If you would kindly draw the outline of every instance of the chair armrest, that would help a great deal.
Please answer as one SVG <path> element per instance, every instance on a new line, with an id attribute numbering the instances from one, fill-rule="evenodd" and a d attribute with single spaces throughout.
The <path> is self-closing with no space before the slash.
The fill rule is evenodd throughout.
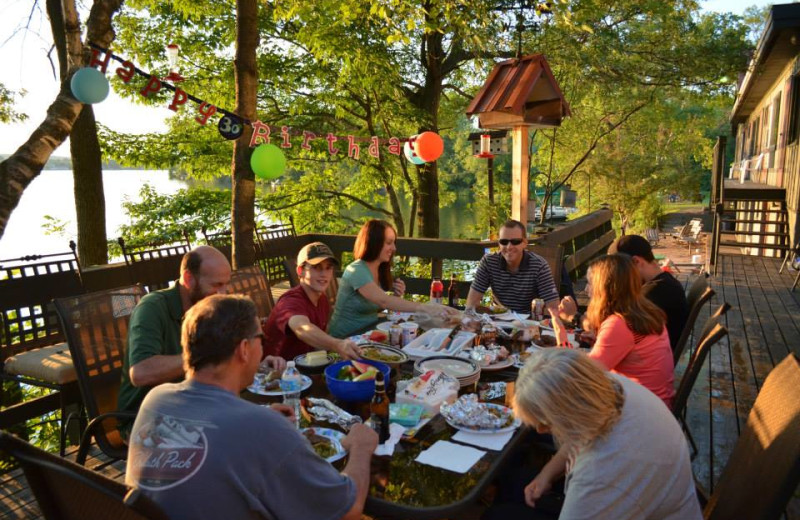
<path id="1" fill-rule="evenodd" d="M 128 411 L 116 411 L 106 413 L 99 415 L 90 421 L 85 429 L 81 439 L 76 460 L 79 465 L 84 465 L 85 463 L 92 440 L 95 436 L 95 432 L 101 427 L 104 420 L 111 418 L 126 418 L 135 419 L 137 413 Z"/>

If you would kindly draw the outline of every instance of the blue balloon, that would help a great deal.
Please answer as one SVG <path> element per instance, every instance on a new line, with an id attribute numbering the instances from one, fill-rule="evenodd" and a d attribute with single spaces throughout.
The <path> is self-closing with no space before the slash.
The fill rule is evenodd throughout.
<path id="1" fill-rule="evenodd" d="M 404 145 L 404 153 L 407 159 L 414 164 L 419 165 L 423 164 L 427 161 L 422 160 L 420 157 L 415 154 L 411 146 L 410 147 L 410 142 L 406 141 Z"/>
<path id="2" fill-rule="evenodd" d="M 89 67 L 85 67 L 80 69 L 72 76 L 70 85 L 73 96 L 82 103 L 87 104 L 93 104 L 101 102 L 108 96 L 109 90 L 109 82 L 103 73 L 94 68 Z"/>

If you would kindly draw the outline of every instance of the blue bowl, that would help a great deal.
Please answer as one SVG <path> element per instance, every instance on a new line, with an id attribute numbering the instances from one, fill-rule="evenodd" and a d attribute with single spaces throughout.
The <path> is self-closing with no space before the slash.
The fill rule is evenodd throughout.
<path id="1" fill-rule="evenodd" d="M 353 402 L 363 402 L 370 401 L 374 395 L 375 387 L 375 380 L 360 381 L 356 382 L 336 379 L 337 374 L 342 367 L 350 363 L 350 361 L 341 361 L 326 367 L 325 372 L 326 383 L 331 394 L 336 398 L 342 401 Z M 381 362 L 362 359 L 359 362 L 371 365 L 377 368 L 383 373 L 385 384 L 388 385 L 391 368 L 386 364 Z"/>

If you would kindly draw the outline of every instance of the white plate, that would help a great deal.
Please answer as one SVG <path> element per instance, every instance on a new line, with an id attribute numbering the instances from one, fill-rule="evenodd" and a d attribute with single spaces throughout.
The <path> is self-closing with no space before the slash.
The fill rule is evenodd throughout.
<path id="1" fill-rule="evenodd" d="M 510 356 L 504 360 L 491 364 L 487 366 L 482 366 L 481 369 L 483 371 L 495 371 L 504 369 L 510 367 L 514 365 L 514 360 Z"/>
<path id="2" fill-rule="evenodd" d="M 287 392 L 282 389 L 270 390 L 265 390 L 263 386 L 259 385 L 255 379 L 251 385 L 247 387 L 247 390 L 255 394 L 267 396 L 284 396 Z M 302 375 L 302 384 L 300 390 L 301 392 L 307 389 L 312 385 L 312 381 L 310 377 Z"/>
<path id="3" fill-rule="evenodd" d="M 403 347 L 403 351 L 410 356 L 416 358 L 423 358 L 438 355 L 453 355 L 460 351 L 465 345 L 471 345 L 475 336 L 475 332 L 464 331 L 460 331 L 445 350 L 436 350 L 430 347 L 440 345 L 443 339 L 451 333 L 452 328 L 435 328 L 425 332 Z"/>
<path id="4" fill-rule="evenodd" d="M 390 321 L 385 321 L 387 322 L 382 322 L 377 324 L 376 327 L 378 330 L 389 333 L 391 326 L 395 323 Z"/>
<path id="5" fill-rule="evenodd" d="M 515 430 L 521 426 L 521 422 L 518 418 L 514 418 L 513 422 L 511 425 L 501 428 L 494 428 L 484 429 L 467 426 L 453 423 L 445 417 L 446 422 L 451 426 L 459 430 L 468 431 L 466 432 L 481 434 L 492 434 L 509 432 Z M 487 407 L 488 407 L 500 410 L 505 416 L 513 416 L 511 409 L 504 406 L 492 403 L 482 403 Z"/>
<path id="6" fill-rule="evenodd" d="M 301 429 L 301 433 L 307 430 L 313 430 L 318 435 L 331 439 L 333 446 L 337 449 L 337 453 L 325 459 L 330 463 L 337 461 L 344 457 L 347 453 L 347 452 L 340 443 L 344 439 L 345 434 L 337 430 L 319 427 L 314 427 L 310 428 Z"/>
<path id="7" fill-rule="evenodd" d="M 519 321 L 517 320 L 513 320 L 512 322 L 506 321 L 500 321 L 494 322 L 495 326 L 504 330 L 509 331 L 514 328 L 513 321 Z M 527 326 L 537 326 L 541 329 L 547 331 L 551 331 L 554 330 L 550 327 L 540 325 L 540 322 L 533 320 L 524 320 L 524 324 Z"/>
<path id="8" fill-rule="evenodd" d="M 480 374 L 480 368 L 477 363 L 471 360 L 449 356 L 438 356 L 431 359 L 426 359 L 420 360 L 415 363 L 415 369 L 421 373 L 431 370 L 439 370 L 459 380 L 470 380 L 475 376 Z"/>

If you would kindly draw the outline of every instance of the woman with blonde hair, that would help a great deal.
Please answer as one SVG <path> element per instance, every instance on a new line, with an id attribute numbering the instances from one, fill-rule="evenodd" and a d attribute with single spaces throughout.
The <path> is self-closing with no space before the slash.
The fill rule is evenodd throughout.
<path id="1" fill-rule="evenodd" d="M 516 415 L 540 433 L 551 433 L 560 450 L 524 489 L 525 503 L 532 508 L 560 477 L 566 474 L 565 496 L 559 519 L 626 519 L 692 520 L 702 518 L 695 492 L 689 454 L 681 428 L 670 412 L 660 404 L 658 398 L 638 384 L 620 375 L 608 373 L 596 362 L 578 350 L 562 349 L 545 349 L 532 355 L 521 370 L 515 386 L 513 404 Z"/>
<path id="2" fill-rule="evenodd" d="M 343 274 L 328 332 L 332 336 L 339 338 L 347 337 L 377 322 L 377 313 L 382 309 L 406 312 L 425 312 L 429 314 L 451 314 L 457 312 L 449 307 L 431 303 L 426 304 L 409 301 L 402 298 L 406 285 L 400 280 L 393 280 L 391 271 L 392 261 L 396 248 L 396 230 L 386 221 L 373 219 L 364 224 L 357 235 L 353 252 L 356 260 L 347 266 Z M 387 294 L 390 290 L 393 294 Z"/>
<path id="3" fill-rule="evenodd" d="M 669 407 L 675 392 L 673 387 L 674 367 L 664 312 L 643 295 L 641 278 L 629 256 L 621 254 L 613 254 L 600 257 L 591 263 L 587 277 L 587 292 L 590 298 L 585 321 L 589 330 L 597 335 L 589 356 L 599 362 L 609 370 L 623 375 L 639 383 L 653 392 Z"/>

